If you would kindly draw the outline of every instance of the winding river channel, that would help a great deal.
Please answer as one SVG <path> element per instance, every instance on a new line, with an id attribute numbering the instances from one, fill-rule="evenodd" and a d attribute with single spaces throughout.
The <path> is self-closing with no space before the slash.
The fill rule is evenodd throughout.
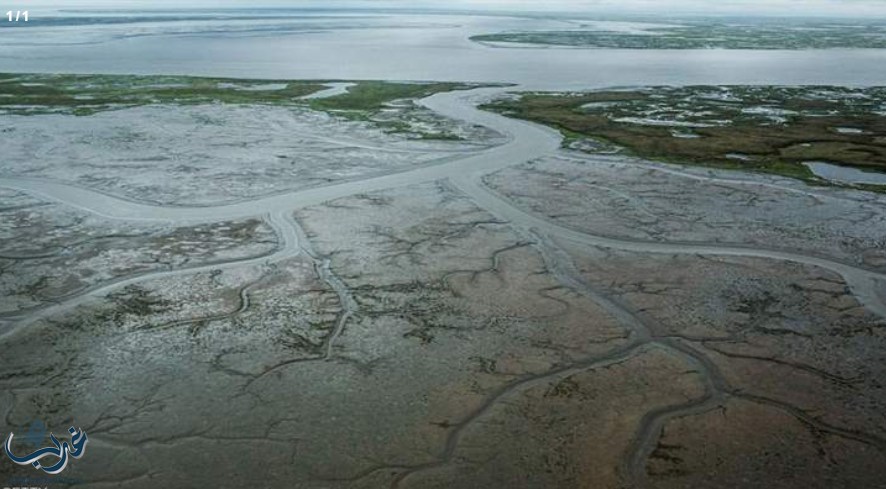
<path id="1" fill-rule="evenodd" d="M 377 466 L 357 475 L 358 479 L 389 468 L 397 473 L 390 487 L 398 487 L 413 475 L 451 462 L 464 432 L 505 398 L 528 387 L 586 370 L 609 366 L 655 348 L 667 350 L 693 365 L 704 378 L 705 395 L 677 405 L 664 407 L 644 414 L 621 470 L 636 488 L 648 486 L 645 463 L 665 422 L 679 416 L 704 412 L 722 405 L 730 395 L 785 411 L 822 432 L 862 441 L 886 451 L 884 440 L 825 423 L 782 401 L 747 394 L 732 388 L 715 363 L 692 346 L 656 333 L 656 328 L 627 305 L 586 283 L 570 258 L 557 244 L 563 242 L 643 253 L 686 254 L 750 257 L 793 262 L 829 270 L 842 276 L 856 298 L 872 312 L 886 318 L 886 275 L 821 256 L 812 256 L 786 249 L 766 249 L 739 244 L 717 244 L 674 242 L 656 242 L 592 234 L 563 226 L 545 217 L 522 210 L 482 183 L 485 176 L 502 169 L 559 153 L 562 137 L 557 131 L 538 125 L 479 110 L 477 105 L 508 90 L 500 87 L 435 94 L 419 102 L 441 116 L 485 127 L 506 136 L 506 143 L 488 149 L 447 157 L 412 169 L 214 206 L 160 206 L 139 202 L 62 182 L 26 178 L 0 177 L 0 186 L 20 191 L 109 219 L 129 221 L 150 221 L 188 225 L 259 217 L 275 230 L 279 242 L 275 250 L 262 256 L 210 263 L 172 270 L 153 271 L 109 281 L 45 307 L 20 312 L 0 324 L 0 342 L 22 332 L 42 319 L 57 316 L 123 287 L 153 279 L 278 262 L 301 254 L 313 262 L 322 279 L 337 293 L 345 311 L 324 344 L 322 361 L 332 358 L 334 343 L 358 305 L 329 267 L 329 261 L 316 256 L 311 244 L 293 216 L 295 210 L 353 195 L 435 181 L 446 181 L 472 199 L 478 206 L 510 224 L 516 232 L 532 242 L 557 280 L 576 292 L 588 296 L 627 328 L 631 335 L 623 347 L 540 373 L 521 377 L 502 386 L 450 429 L 440 454 L 434 461 L 412 466 Z M 655 168 L 673 175 L 721 184 L 774 186 L 787 191 L 815 194 L 815 190 L 791 186 L 780 187 L 771 180 L 734 180 L 721 176 L 708 176 L 667 168 Z M 248 286 L 240 291 L 240 312 L 249 307 Z M 589 156 L 587 161 L 610 164 L 615 156 Z M 830 195 L 819 195 L 824 198 L 840 198 Z"/>
<path id="2" fill-rule="evenodd" d="M 561 145 L 561 135 L 549 128 L 479 110 L 477 104 L 501 93 L 504 88 L 483 88 L 437 94 L 422 100 L 422 104 L 442 116 L 484 126 L 507 136 L 507 142 L 496 147 L 414 169 L 216 206 L 187 207 L 150 205 L 60 182 L 0 176 L 0 186 L 21 191 L 70 206 L 105 218 L 136 221 L 157 221 L 187 224 L 224 221 L 260 216 L 275 229 L 280 241 L 277 251 L 269 255 L 175 270 L 150 272 L 100 285 L 66 300 L 14 318 L 0 328 L 0 339 L 6 338 L 39 319 L 67 311 L 91 299 L 132 284 L 161 277 L 278 261 L 303 252 L 298 240 L 301 233 L 291 215 L 295 210 L 352 195 L 432 181 L 448 180 L 483 208 L 521 230 L 592 246 L 647 253 L 692 254 L 751 257 L 788 261 L 825 268 L 842 276 L 860 302 L 877 315 L 886 317 L 886 301 L 882 290 L 886 287 L 886 275 L 830 259 L 782 250 L 764 249 L 739 245 L 653 242 L 596 235 L 564 227 L 548 219 L 519 209 L 484 185 L 481 178 L 505 167 L 521 164 L 555 153 Z"/>

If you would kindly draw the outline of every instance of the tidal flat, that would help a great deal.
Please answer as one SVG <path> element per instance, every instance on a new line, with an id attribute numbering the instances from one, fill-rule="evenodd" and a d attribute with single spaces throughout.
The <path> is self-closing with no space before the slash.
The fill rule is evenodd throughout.
<path id="1" fill-rule="evenodd" d="M 0 112 L 0 131 L 6 143 L 6 156 L 0 164 L 3 174 L 74 182 L 93 188 L 159 204 L 195 205 L 237 201 L 391 172 L 414 166 L 443 161 L 496 143 L 501 137 L 483 128 L 440 117 L 414 101 L 436 93 L 477 87 L 467 84 L 356 82 L 343 93 L 323 98 L 304 98 L 323 91 L 331 82 L 277 82 L 184 77 L 145 77 L 50 75 L 8 75 L 0 79 Z"/>
<path id="2" fill-rule="evenodd" d="M 0 131 L 6 149 L 0 165 L 0 420 L 0 432 L 10 432 L 30 417 L 53 427 L 80 426 L 89 436 L 88 452 L 65 470 L 86 488 L 239 487 L 261 484 L 312 489 L 498 487 L 527 488 L 758 488 L 879 487 L 886 474 L 886 196 L 861 186 L 823 185 L 801 169 L 806 158 L 881 169 L 882 89 L 717 86 L 612 90 L 577 94 L 525 92 L 500 84 L 37 74 L 2 76 L 1 98 Z M 0 475 L 24 477 L 36 472 L 1 458 Z"/>

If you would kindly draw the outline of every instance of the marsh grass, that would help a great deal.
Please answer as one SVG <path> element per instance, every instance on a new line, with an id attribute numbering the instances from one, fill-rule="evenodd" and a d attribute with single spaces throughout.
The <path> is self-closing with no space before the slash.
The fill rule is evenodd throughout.
<path id="1" fill-rule="evenodd" d="M 505 32 L 478 35 L 471 37 L 472 41 L 487 43 L 512 43 L 605 49 L 724 49 L 779 50 L 828 49 L 886 49 L 886 31 L 880 22 L 859 20 L 843 23 L 834 20 L 818 21 L 807 19 L 751 19 L 733 18 L 725 22 L 705 20 L 683 20 L 667 26 L 647 25 L 642 33 L 624 31 L 587 28 L 549 31 Z"/>
<path id="2" fill-rule="evenodd" d="M 559 129 L 569 141 L 585 137 L 614 144 L 637 156 L 669 162 L 765 172 L 822 183 L 803 163 L 810 161 L 823 161 L 875 171 L 886 171 L 886 116 L 882 112 L 886 104 L 886 88 L 848 89 L 828 87 L 660 87 L 633 91 L 606 91 L 576 94 L 533 93 L 514 99 L 496 101 L 482 107 L 503 114 L 544 124 Z M 691 131 L 695 138 L 675 137 L 675 129 Z M 838 128 L 852 128 L 855 133 L 841 133 Z M 745 155 L 746 159 L 737 160 L 735 155 Z"/>
<path id="3" fill-rule="evenodd" d="M 195 105 L 217 103 L 289 105 L 302 104 L 302 97 L 325 88 L 321 82 L 307 81 L 241 80 L 237 79 L 159 76 L 77 75 L 15 75 L 5 74 L 0 76 L 0 109 L 12 114 L 25 115 L 52 113 L 65 113 L 84 116 L 107 110 L 155 104 Z M 252 88 L 276 83 L 284 86 L 280 89 L 266 89 Z"/>
<path id="4" fill-rule="evenodd" d="M 476 85 L 453 83 L 397 83 L 377 81 L 359 81 L 344 94 L 327 98 L 308 100 L 302 98 L 326 88 L 325 81 L 258 80 L 170 76 L 0 74 L 0 113 L 19 115 L 33 115 L 58 113 L 79 116 L 89 116 L 100 112 L 149 105 L 187 105 L 220 104 L 290 106 L 321 111 L 350 120 L 368 122 L 388 132 L 409 134 L 418 139 L 459 140 L 458 136 L 445 132 L 418 131 L 404 120 L 387 120 L 376 116 L 396 102 L 421 98 L 445 91 L 472 88 Z"/>

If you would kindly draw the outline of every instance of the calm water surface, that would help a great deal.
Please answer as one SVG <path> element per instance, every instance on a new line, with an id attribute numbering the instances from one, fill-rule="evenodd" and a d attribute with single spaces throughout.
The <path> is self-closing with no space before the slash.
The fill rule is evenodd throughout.
<path id="1" fill-rule="evenodd" d="M 570 28 L 567 21 L 455 15 L 362 15 L 302 16 L 289 19 L 180 21 L 114 25 L 88 25 L 0 29 L 0 72 L 41 72 L 179 74 L 269 78 L 330 79 L 442 80 L 517 83 L 528 89 L 567 89 L 665 84 L 803 84 L 886 85 L 886 50 L 770 51 L 728 50 L 606 50 L 555 48 L 495 48 L 468 41 L 473 34 L 523 29 Z"/>
<path id="2" fill-rule="evenodd" d="M 868 172 L 849 167 L 836 165 L 825 162 L 808 162 L 804 164 L 816 175 L 827 180 L 841 183 L 886 185 L 886 173 L 872 172 Z"/>

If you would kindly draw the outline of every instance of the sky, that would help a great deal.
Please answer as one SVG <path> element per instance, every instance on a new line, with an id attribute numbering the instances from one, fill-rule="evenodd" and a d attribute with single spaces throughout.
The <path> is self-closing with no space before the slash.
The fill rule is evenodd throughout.
<path id="1" fill-rule="evenodd" d="M 4 6 L 11 9 L 96 7 L 105 8 L 148 8 L 227 7 L 231 8 L 282 7 L 324 7 L 441 8 L 488 10 L 553 11 L 581 12 L 590 14 L 613 13 L 646 14 L 684 13 L 705 14 L 745 14 L 799 16 L 886 17 L 886 0 L 450 0 L 446 1 L 436 0 L 3 0 Z"/>

